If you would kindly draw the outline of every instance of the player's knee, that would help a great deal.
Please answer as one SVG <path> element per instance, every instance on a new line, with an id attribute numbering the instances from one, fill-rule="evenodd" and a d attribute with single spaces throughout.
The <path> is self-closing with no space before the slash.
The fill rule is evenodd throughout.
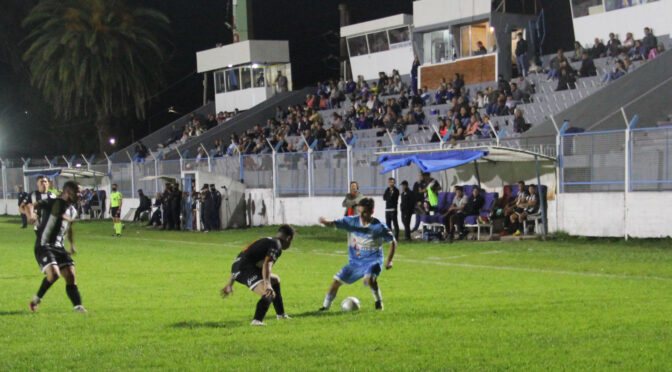
<path id="1" fill-rule="evenodd" d="M 60 273 L 56 271 L 51 271 L 47 272 L 47 280 L 53 283 L 54 282 L 60 278 Z"/>
<path id="2" fill-rule="evenodd" d="M 279 276 L 274 275 L 272 276 L 271 277 L 271 285 L 274 286 L 278 285 L 280 284 L 280 280 Z"/>

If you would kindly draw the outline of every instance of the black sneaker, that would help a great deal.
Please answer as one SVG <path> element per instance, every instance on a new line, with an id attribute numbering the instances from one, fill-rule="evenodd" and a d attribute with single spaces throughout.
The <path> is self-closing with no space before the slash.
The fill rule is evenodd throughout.
<path id="1" fill-rule="evenodd" d="M 328 310 L 328 308 L 323 306 L 324 307 L 319 308 L 318 311 L 324 311 Z"/>
<path id="2" fill-rule="evenodd" d="M 383 304 L 382 301 L 376 301 L 375 304 L 375 309 L 377 310 L 381 310 L 382 312 L 383 308 Z"/>

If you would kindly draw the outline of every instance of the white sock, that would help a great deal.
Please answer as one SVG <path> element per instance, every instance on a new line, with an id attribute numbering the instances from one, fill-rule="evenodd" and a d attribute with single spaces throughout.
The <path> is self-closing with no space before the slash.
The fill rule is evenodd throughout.
<path id="1" fill-rule="evenodd" d="M 323 303 L 323 307 L 328 309 L 331 305 L 336 296 L 327 293 L 325 297 L 325 299 Z"/>
<path id="2" fill-rule="evenodd" d="M 382 302 L 382 294 L 380 288 L 379 288 L 375 290 L 372 287 L 371 289 L 371 293 L 372 291 L 375 301 L 378 302 L 378 301 Z"/>

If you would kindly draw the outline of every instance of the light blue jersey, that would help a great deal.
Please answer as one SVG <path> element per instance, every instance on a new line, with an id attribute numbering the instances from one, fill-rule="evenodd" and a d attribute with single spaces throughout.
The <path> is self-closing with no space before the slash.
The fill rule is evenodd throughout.
<path id="1" fill-rule="evenodd" d="M 383 242 L 393 242 L 394 236 L 390 229 L 383 223 L 375 218 L 366 226 L 362 226 L 360 216 L 352 216 L 333 221 L 336 228 L 348 231 L 348 243 L 349 263 L 336 274 L 335 278 L 340 281 L 349 284 L 353 283 L 365 275 L 378 276 L 381 271 L 384 258 L 383 249 Z"/>

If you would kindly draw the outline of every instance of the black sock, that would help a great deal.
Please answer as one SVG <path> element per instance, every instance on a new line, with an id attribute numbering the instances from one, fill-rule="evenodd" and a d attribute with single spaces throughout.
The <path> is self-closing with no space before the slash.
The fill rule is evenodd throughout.
<path id="1" fill-rule="evenodd" d="M 43 280 L 41 285 L 37 293 L 37 297 L 42 298 L 50 287 L 52 286 L 53 282 L 49 282 L 46 277 Z"/>
<path id="2" fill-rule="evenodd" d="M 77 306 L 81 305 L 81 296 L 79 291 L 77 285 L 73 284 L 74 285 L 66 285 L 66 292 L 68 296 L 73 304 L 73 306 Z"/>
<path id="3" fill-rule="evenodd" d="M 277 284 L 272 285 L 272 287 L 275 293 L 275 297 L 273 301 L 273 305 L 276 313 L 277 315 L 281 315 L 285 313 L 284 306 L 281 294 L 280 283 L 275 283 Z"/>
<path id="4" fill-rule="evenodd" d="M 266 297 L 262 297 L 258 302 L 256 308 L 254 319 L 262 322 L 270 306 L 271 302 L 271 300 Z"/>

